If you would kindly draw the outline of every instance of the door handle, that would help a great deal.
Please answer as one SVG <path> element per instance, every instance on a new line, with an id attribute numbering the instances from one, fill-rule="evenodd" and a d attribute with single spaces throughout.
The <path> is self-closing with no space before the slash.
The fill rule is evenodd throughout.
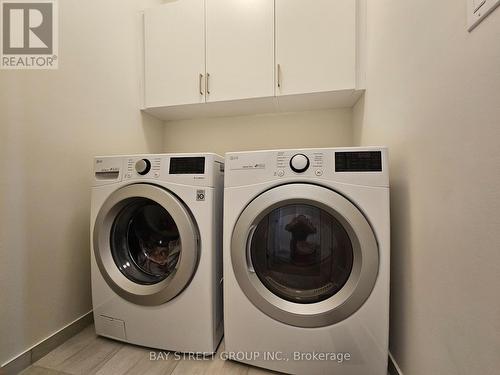
<path id="1" fill-rule="evenodd" d="M 210 94 L 210 90 L 209 85 L 210 74 L 208 73 L 207 72 L 206 83 L 206 88 L 207 94 Z"/>
<path id="2" fill-rule="evenodd" d="M 199 76 L 199 91 L 200 95 L 204 95 L 204 93 L 202 87 L 203 78 L 203 74 L 200 73 Z"/>

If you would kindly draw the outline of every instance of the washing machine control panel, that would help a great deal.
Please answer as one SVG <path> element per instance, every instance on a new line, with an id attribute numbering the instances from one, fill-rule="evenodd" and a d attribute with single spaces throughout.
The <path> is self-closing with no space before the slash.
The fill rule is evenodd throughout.
<path id="1" fill-rule="evenodd" d="M 120 164 L 123 175 L 123 180 L 127 182 L 144 181 L 149 179 L 152 183 L 159 182 L 169 182 L 186 185 L 199 186 L 212 186 L 223 183 L 224 167 L 223 158 L 215 154 L 207 153 L 201 153 L 199 154 L 147 154 L 118 157 L 114 157 Z M 105 161 L 111 157 L 106 157 Z"/>
<path id="2" fill-rule="evenodd" d="M 121 180 L 122 178 L 122 159 L 119 157 L 96 157 L 94 161 L 94 185 L 102 185 L 111 184 Z"/>
<path id="3" fill-rule="evenodd" d="M 161 170 L 162 160 L 160 157 L 156 157 L 131 157 L 126 159 L 126 168 L 125 179 L 129 179 L 141 177 L 148 178 L 159 178 Z"/>
<path id="4" fill-rule="evenodd" d="M 220 156 L 212 153 L 184 154 L 145 154 L 125 156 L 99 156 L 94 158 L 94 177 L 93 186 L 98 186 L 120 182 L 133 183 L 148 182 L 152 183 L 169 182 L 189 186 L 214 187 L 223 185 L 224 169 L 224 159 Z"/>

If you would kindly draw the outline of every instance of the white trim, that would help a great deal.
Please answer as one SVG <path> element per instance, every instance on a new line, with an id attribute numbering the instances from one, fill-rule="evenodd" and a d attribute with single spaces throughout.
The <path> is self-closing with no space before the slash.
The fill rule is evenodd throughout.
<path id="1" fill-rule="evenodd" d="M 56 335 L 68 328 L 79 321 L 85 319 L 88 315 L 93 313 L 93 310 L 91 310 L 77 318 L 51 334 L 43 339 L 40 340 L 35 344 L 30 347 L 19 354 L 6 361 L 6 362 L 0 365 L 0 367 L 4 367 L 10 364 L 25 355 L 31 351 L 35 348 L 51 338 Z"/>
<path id="2" fill-rule="evenodd" d="M 392 374 L 389 372 L 390 375 L 403 375 L 403 373 L 393 356 L 391 352 L 389 350 L 389 361 L 391 362 L 392 366 L 396 371 L 396 374 Z"/>
<path id="3" fill-rule="evenodd" d="M 146 65 L 145 58 L 146 54 L 145 43 L 146 45 L 145 36 L 145 12 L 140 10 L 139 15 L 139 19 L 140 25 L 141 35 L 139 43 L 140 54 L 141 54 L 139 61 L 140 73 L 139 86 L 141 95 L 140 102 L 140 110 L 146 109 L 146 83 L 145 85 L 146 77 Z"/>

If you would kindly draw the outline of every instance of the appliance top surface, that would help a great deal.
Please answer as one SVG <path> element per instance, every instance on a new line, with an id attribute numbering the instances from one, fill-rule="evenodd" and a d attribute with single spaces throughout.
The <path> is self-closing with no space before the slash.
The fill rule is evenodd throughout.
<path id="1" fill-rule="evenodd" d="M 225 187 L 249 186 L 266 182 L 285 183 L 302 181 L 333 182 L 376 187 L 389 187 L 389 164 L 387 147 L 348 147 L 342 148 L 289 149 L 242 152 L 230 152 L 225 155 Z"/>
<path id="2" fill-rule="evenodd" d="M 342 147 L 320 148 L 301 148 L 279 149 L 258 150 L 248 151 L 230 151 L 225 154 L 226 159 L 228 155 L 237 154 L 272 154 L 278 152 L 288 152 L 292 153 L 309 152 L 319 152 L 352 151 L 361 151 L 366 150 L 370 151 L 383 150 L 387 151 L 389 147 L 385 146 L 368 146 L 364 147 Z"/>
<path id="3" fill-rule="evenodd" d="M 147 154 L 132 154 L 128 155 L 124 154 L 110 155 L 98 155 L 94 158 L 114 158 L 118 157 L 125 158 L 154 157 L 194 157 L 199 156 L 212 157 L 216 160 L 224 161 L 224 157 L 215 153 L 207 152 L 202 152 L 198 153 L 169 153 Z"/>
<path id="4" fill-rule="evenodd" d="M 177 153 L 173 154 L 144 154 L 94 157 L 94 177 L 93 186 L 99 186 L 123 182 L 166 182 L 194 186 L 217 187 L 222 185 L 224 166 L 224 159 L 219 155 L 212 153 Z"/>

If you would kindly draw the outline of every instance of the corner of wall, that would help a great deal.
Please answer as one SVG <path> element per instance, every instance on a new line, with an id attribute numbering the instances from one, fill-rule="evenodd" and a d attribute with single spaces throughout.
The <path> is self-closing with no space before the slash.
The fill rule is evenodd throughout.
<path id="1" fill-rule="evenodd" d="M 352 110 L 352 122 L 353 144 L 355 146 L 362 146 L 362 137 L 363 129 L 365 121 L 365 94 L 363 94 L 355 105 Z"/>
<path id="2" fill-rule="evenodd" d="M 393 356 L 389 351 L 389 360 L 388 371 L 389 375 L 403 375 L 403 373 Z"/>
<path id="3" fill-rule="evenodd" d="M 141 117 L 144 134 L 145 141 L 148 153 L 162 153 L 164 146 L 164 135 L 165 129 L 164 122 L 142 111 L 141 112 Z"/>

